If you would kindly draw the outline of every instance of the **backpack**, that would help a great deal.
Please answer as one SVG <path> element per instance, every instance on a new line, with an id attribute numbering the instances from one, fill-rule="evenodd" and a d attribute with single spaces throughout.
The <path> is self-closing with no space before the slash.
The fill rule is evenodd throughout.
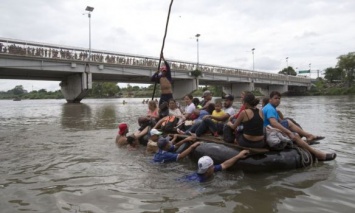
<path id="1" fill-rule="evenodd" d="M 164 132 L 174 132 L 174 128 L 176 127 L 179 120 L 176 116 L 165 116 L 167 117 L 163 118 L 164 120 L 161 126 L 161 130 Z"/>
<path id="2" fill-rule="evenodd" d="M 281 131 L 268 125 L 266 128 L 266 141 L 270 149 L 270 150 L 274 150 L 278 151 L 288 147 L 293 147 L 293 143 L 291 139 L 286 136 L 283 135 Z"/>

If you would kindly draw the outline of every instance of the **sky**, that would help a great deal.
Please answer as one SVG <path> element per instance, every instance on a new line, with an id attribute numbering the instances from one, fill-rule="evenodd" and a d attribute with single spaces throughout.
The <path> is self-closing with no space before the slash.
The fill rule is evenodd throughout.
<path id="1" fill-rule="evenodd" d="M 316 71 L 336 66 L 338 56 L 355 51 L 355 0 L 295 0 L 291 1 L 279 0 L 217 0 L 174 0 L 172 7 L 164 51 L 165 58 L 193 62 L 197 61 L 197 43 L 195 35 L 200 33 L 199 42 L 199 62 L 209 64 L 248 69 L 253 69 L 253 62 L 256 71 L 277 73 L 288 65 L 303 71 L 310 68 L 313 72 L 312 77 L 317 77 Z M 159 57 L 163 39 L 170 0 L 30 0 L 2 0 L 0 10 L 0 37 L 86 48 L 89 46 L 89 19 L 85 12 L 86 5 L 94 7 L 91 18 L 91 41 L 92 49 Z M 17 85 L 23 85 L 27 91 L 42 89 L 52 91 L 60 89 L 59 82 L 41 81 L 0 80 L 0 91 L 6 91 L 12 89 Z M 252 48 L 255 48 L 253 60 Z"/>

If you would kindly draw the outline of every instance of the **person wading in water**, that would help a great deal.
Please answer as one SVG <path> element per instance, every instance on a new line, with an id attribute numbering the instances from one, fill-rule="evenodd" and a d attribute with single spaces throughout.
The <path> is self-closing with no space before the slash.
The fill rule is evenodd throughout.
<path id="1" fill-rule="evenodd" d="M 158 71 L 152 76 L 151 81 L 158 83 L 160 83 L 161 93 L 160 99 L 159 102 L 159 107 L 163 102 L 167 102 L 168 103 L 170 99 L 173 99 L 172 88 L 172 83 L 171 70 L 169 65 L 165 59 L 163 53 L 161 53 L 161 58 L 164 62 L 164 64 L 160 67 L 160 71 Z"/>

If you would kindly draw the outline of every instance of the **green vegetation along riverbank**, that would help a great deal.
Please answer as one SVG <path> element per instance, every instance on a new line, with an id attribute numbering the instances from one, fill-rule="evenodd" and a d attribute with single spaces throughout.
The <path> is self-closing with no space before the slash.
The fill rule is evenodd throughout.
<path id="1" fill-rule="evenodd" d="M 88 94 L 85 98 L 151 98 L 153 93 L 154 85 L 151 85 L 147 87 L 129 86 L 124 88 L 112 89 L 118 86 L 114 83 L 100 83 L 103 84 L 99 87 L 95 86 Z M 324 79 L 320 78 L 312 85 L 310 91 L 294 92 L 290 92 L 285 95 L 292 96 L 307 96 L 312 95 L 316 96 L 323 95 L 355 95 L 355 85 L 351 87 L 347 87 L 345 82 L 330 82 Z M 64 99 L 64 98 L 60 90 L 54 91 L 47 91 L 44 89 L 38 90 L 34 90 L 30 92 L 25 91 L 22 85 L 17 85 L 14 89 L 6 91 L 0 91 L 0 99 L 11 99 L 15 100 L 28 99 Z M 209 86 L 207 87 L 201 87 L 197 90 L 193 92 L 193 97 L 201 97 L 203 91 L 208 89 L 213 93 L 215 97 L 222 97 L 222 88 L 219 86 Z M 155 97 L 159 98 L 160 94 L 159 84 L 156 89 Z M 261 97 L 264 95 L 258 91 L 252 91 L 257 96 Z M 239 94 L 233 94 L 237 96 Z"/>

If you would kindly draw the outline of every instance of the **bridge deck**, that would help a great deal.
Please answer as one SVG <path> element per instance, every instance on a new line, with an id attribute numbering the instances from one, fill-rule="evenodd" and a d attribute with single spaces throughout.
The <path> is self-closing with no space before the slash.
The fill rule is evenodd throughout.
<path id="1" fill-rule="evenodd" d="M 78 64 L 84 64 L 89 63 L 100 69 L 100 64 L 105 69 L 110 68 L 115 71 L 128 70 L 146 70 L 150 71 L 140 75 L 141 78 L 135 78 L 135 82 L 146 82 L 150 75 L 157 69 L 159 58 L 153 57 L 98 50 L 92 50 L 90 60 L 89 59 L 89 49 L 33 42 L 10 39 L 0 38 L 0 78 L 16 78 L 29 79 L 58 80 L 69 73 L 54 69 L 53 66 L 63 66 L 63 63 Z M 311 83 L 311 79 L 303 76 L 289 76 L 264 72 L 214 65 L 205 64 L 199 64 L 199 69 L 204 74 L 200 78 L 200 83 L 206 83 L 216 81 L 245 81 L 258 83 L 287 82 L 294 84 L 307 85 Z M 173 60 L 168 60 L 175 75 L 179 75 L 186 76 L 192 71 L 196 69 L 196 64 L 192 62 Z M 105 77 L 103 71 L 100 78 L 100 72 L 95 73 L 95 68 L 93 72 L 99 80 L 109 79 L 107 80 L 122 79 L 114 77 L 115 73 Z M 51 73 L 44 74 L 43 69 L 47 62 L 52 69 Z M 10 63 L 9 58 L 20 60 L 24 62 Z M 28 75 L 22 71 L 26 67 Z M 38 64 L 38 61 L 43 64 Z M 33 64 L 33 69 L 30 68 Z"/>

